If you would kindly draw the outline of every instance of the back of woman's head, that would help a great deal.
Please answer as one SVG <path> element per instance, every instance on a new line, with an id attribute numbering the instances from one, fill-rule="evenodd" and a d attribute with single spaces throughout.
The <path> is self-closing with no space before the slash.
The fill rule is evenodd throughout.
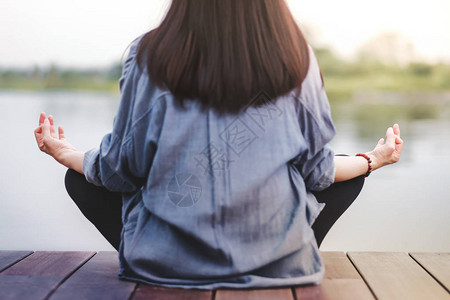
<path id="1" fill-rule="evenodd" d="M 186 98 L 201 102 L 202 108 L 211 107 L 220 113 L 235 113 L 250 105 L 260 105 L 252 102 L 253 97 L 262 91 L 274 98 L 284 94 L 301 85 L 307 73 L 309 65 L 308 45 L 292 16 L 284 0 L 173 0 L 165 18 L 159 27 L 147 33 L 141 41 L 138 52 L 139 63 L 145 61 L 150 79 L 158 86 L 169 89 L 182 106 Z"/>

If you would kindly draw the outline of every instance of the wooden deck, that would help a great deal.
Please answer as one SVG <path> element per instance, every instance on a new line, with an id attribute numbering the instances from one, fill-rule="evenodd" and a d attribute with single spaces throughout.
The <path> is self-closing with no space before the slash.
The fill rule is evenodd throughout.
<path id="1" fill-rule="evenodd" d="M 132 282 L 121 281 L 117 278 L 118 260 L 116 252 L 58 252 L 0 251 L 0 299 L 97 299 L 157 299 L 228 300 L 253 299 L 257 300 L 272 299 L 280 300 L 287 299 L 295 300 L 306 299 L 450 299 L 450 253 L 420 253 L 350 252 L 346 254 L 342 252 L 322 252 L 326 267 L 326 274 L 323 283 L 319 286 L 308 286 L 277 289 L 241 290 L 221 290 L 211 291 L 172 289 L 136 284 Z"/>

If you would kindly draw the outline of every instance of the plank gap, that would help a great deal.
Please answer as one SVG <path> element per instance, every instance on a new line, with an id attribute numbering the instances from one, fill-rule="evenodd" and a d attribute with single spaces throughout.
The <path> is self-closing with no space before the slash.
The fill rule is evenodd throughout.
<path id="1" fill-rule="evenodd" d="M 66 281 L 78 270 L 90 260 L 97 254 L 97 252 L 95 253 L 89 257 L 88 258 L 65 277 L 59 283 L 55 285 L 44 299 L 44 300 L 48 300 L 56 291 L 62 284 Z"/>
<path id="2" fill-rule="evenodd" d="M 444 283 L 439 280 L 439 278 L 438 278 L 429 270 L 417 259 L 414 257 L 412 253 L 408 253 L 411 258 L 423 269 L 434 279 L 449 293 L 450 293 L 450 291 Z"/>
<path id="3" fill-rule="evenodd" d="M 298 300 L 297 295 L 295 291 L 295 288 L 293 287 L 292 286 L 291 291 L 292 295 L 294 300 Z"/>
<path id="4" fill-rule="evenodd" d="M 90 299 L 128 299 L 136 286 L 136 282 L 119 280 L 117 273 L 119 269 L 119 264 L 117 252 L 113 251 L 100 251 L 69 277 L 64 283 L 60 285 L 56 291 L 51 297 L 52 300 L 67 300 Z"/>
<path id="5" fill-rule="evenodd" d="M 0 266 L 0 273 L 6 270 L 16 264 L 23 260 L 34 253 L 34 251 L 16 251 L 19 253 L 23 252 L 22 253 L 23 257 L 19 258 L 15 258 L 9 263 L 3 266 Z M 15 253 L 13 250 L 12 253 Z M 8 250 L 7 252 L 9 252 Z"/>
<path id="6" fill-rule="evenodd" d="M 139 283 L 136 283 L 133 290 L 128 299 L 128 300 L 132 300 L 136 292 L 139 285 Z"/>
<path id="7" fill-rule="evenodd" d="M 34 253 L 0 273 L 0 284 L 1 298 L 10 299 L 46 299 L 54 288 L 65 278 L 69 275 L 81 264 L 82 264 L 92 256 L 94 252 L 57 251 L 56 251 L 39 251 Z"/>
<path id="8" fill-rule="evenodd" d="M 325 268 L 325 272 L 323 280 L 319 285 L 310 284 L 312 285 L 299 286 L 294 288 L 295 297 L 300 300 L 311 299 L 315 299 L 320 300 L 329 299 L 344 300 L 349 299 L 374 300 L 375 298 L 372 292 L 368 287 L 364 280 L 346 255 L 346 253 L 341 251 L 328 251 L 324 252 L 321 252 Z"/>
<path id="9" fill-rule="evenodd" d="M 375 299 L 378 299 L 375 293 L 369 284 L 367 280 L 362 273 L 358 267 L 349 255 L 347 251 L 346 254 L 346 256 L 353 266 L 358 273 L 361 278 L 365 284 L 368 288 L 372 295 Z"/>
<path id="10" fill-rule="evenodd" d="M 405 252 L 349 252 L 348 255 L 356 266 L 377 298 L 390 299 L 448 299 L 448 293 L 426 272 Z"/>

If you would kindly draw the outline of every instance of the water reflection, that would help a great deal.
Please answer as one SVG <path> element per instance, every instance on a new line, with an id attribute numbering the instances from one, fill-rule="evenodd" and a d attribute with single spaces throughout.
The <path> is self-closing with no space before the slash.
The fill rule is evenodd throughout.
<path id="1" fill-rule="evenodd" d="M 398 100 L 385 104 L 374 102 L 366 103 L 357 99 L 349 103 L 332 104 L 333 116 L 337 129 L 337 136 L 331 143 L 336 152 L 350 154 L 370 150 L 380 137 L 384 137 L 386 127 L 398 121 L 402 127 L 402 136 L 405 141 L 404 156 L 398 165 L 380 170 L 369 177 L 359 198 L 336 224 L 322 245 L 322 250 L 439 251 L 450 251 L 449 221 L 450 217 L 449 192 L 448 188 L 450 163 L 450 111 L 448 102 L 430 101 L 416 101 L 411 105 Z M 99 144 L 100 140 L 111 128 L 114 115 L 118 106 L 118 97 L 112 94 L 72 92 L 12 92 L 2 91 L 0 95 L 0 126 L 2 134 L 0 181 L 0 249 L 67 250 L 113 250 L 81 215 L 64 190 L 63 181 L 65 169 L 38 151 L 32 133 L 37 124 L 37 117 L 41 111 L 54 115 L 57 125 L 63 125 L 70 141 L 81 150 L 87 150 Z"/>

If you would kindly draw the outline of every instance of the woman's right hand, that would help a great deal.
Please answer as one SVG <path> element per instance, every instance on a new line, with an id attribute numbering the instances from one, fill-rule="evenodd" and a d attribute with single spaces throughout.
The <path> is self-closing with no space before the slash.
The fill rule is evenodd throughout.
<path id="1" fill-rule="evenodd" d="M 36 141 L 40 150 L 45 153 L 51 156 L 56 160 L 61 163 L 66 152 L 72 152 L 77 150 L 65 139 L 64 131 L 62 127 L 58 127 L 58 131 L 59 137 L 57 135 L 54 127 L 54 123 L 53 116 L 46 117 L 45 113 L 41 113 L 39 120 L 39 127 L 34 131 L 35 135 Z"/>
<path id="2" fill-rule="evenodd" d="M 398 124 L 394 124 L 394 126 L 387 129 L 386 134 L 386 140 L 382 138 L 379 140 L 375 148 L 371 151 L 366 153 L 372 160 L 372 169 L 374 170 L 387 165 L 395 163 L 400 159 L 401 153 L 403 146 L 403 141 L 400 137 L 400 129 Z"/>

